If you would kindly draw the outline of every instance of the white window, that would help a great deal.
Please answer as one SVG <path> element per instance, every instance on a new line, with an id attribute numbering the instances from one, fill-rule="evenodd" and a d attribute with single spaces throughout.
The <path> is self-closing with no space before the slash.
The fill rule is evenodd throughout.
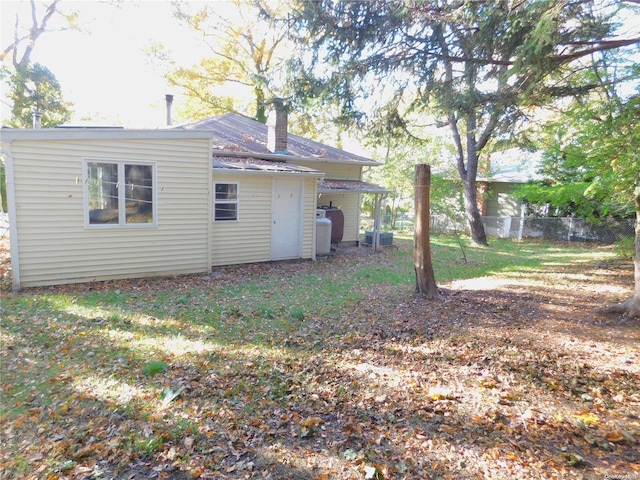
<path id="1" fill-rule="evenodd" d="M 84 184 L 85 190 L 85 224 L 90 227 L 129 226 L 155 226 L 156 209 L 155 168 L 153 163 L 122 161 L 116 160 L 85 160 Z"/>
<path id="2" fill-rule="evenodd" d="M 214 221 L 227 221 L 238 220 L 238 205 L 239 207 L 238 183 L 214 183 L 214 190 L 215 194 L 214 199 Z"/>

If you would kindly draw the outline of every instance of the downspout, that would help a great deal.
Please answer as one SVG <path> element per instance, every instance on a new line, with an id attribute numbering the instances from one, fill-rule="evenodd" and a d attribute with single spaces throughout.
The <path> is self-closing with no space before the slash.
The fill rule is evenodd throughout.
<path id="1" fill-rule="evenodd" d="M 374 222 L 373 231 L 372 246 L 374 251 L 378 251 L 380 230 L 381 216 L 381 195 L 376 193 L 374 196 Z"/>
<path id="2" fill-rule="evenodd" d="M 12 290 L 17 292 L 21 290 L 20 268 L 20 261 L 18 235 L 17 220 L 17 213 L 14 176 L 14 164 L 11 149 L 12 144 L 10 141 L 7 148 L 3 150 L 6 160 L 6 176 L 7 198 L 9 221 L 10 248 L 12 271 Z"/>
<path id="3" fill-rule="evenodd" d="M 214 181 L 213 156 L 211 139 L 206 140 L 208 145 L 207 152 L 208 176 L 207 201 L 208 208 L 207 209 L 208 216 L 207 223 L 207 272 L 209 275 L 212 271 L 213 247 L 212 245 L 214 216 L 214 209 L 213 205 L 215 194 L 213 185 Z"/>

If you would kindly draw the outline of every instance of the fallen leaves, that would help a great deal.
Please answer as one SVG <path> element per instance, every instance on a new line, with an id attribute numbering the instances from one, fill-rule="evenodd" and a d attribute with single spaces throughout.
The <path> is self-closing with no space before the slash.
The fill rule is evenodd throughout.
<path id="1" fill-rule="evenodd" d="M 321 262 L 254 265 L 223 269 L 208 281 L 199 276 L 95 284 L 90 287 L 68 286 L 10 296 L 12 313 L 2 325 L 2 449 L 0 453 L 0 473 L 8 478 L 312 478 L 321 479 L 524 478 L 565 478 L 588 473 L 632 472 L 639 463 L 640 384 L 638 331 L 613 324 L 595 332 L 589 311 L 579 307 L 588 293 L 567 294 L 564 272 L 578 271 L 597 282 L 588 264 L 554 267 L 556 272 L 534 272 L 536 288 L 510 284 L 508 271 L 498 289 L 450 290 L 437 305 L 415 297 L 402 286 L 381 282 L 364 286 L 353 281 L 402 263 L 404 252 L 391 250 L 382 253 L 327 259 Z M 563 315 L 565 303 L 574 319 Z"/>
<path id="2" fill-rule="evenodd" d="M 436 387 L 430 387 L 427 392 L 427 398 L 433 401 L 448 400 L 454 400 L 459 397 L 454 393 L 452 389 L 445 387 L 438 386 Z"/>

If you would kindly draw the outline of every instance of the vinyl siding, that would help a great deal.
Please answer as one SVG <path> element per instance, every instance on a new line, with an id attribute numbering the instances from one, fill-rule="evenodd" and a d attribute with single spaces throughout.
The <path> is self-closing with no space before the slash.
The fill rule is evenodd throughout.
<path id="1" fill-rule="evenodd" d="M 340 208 L 343 212 L 344 218 L 344 225 L 342 242 L 354 242 L 358 240 L 360 216 L 360 194 L 351 192 L 349 193 L 322 193 L 319 198 L 317 203 L 318 207 L 327 206 L 331 205 L 334 207 Z"/>
<path id="2" fill-rule="evenodd" d="M 343 242 L 353 242 L 357 241 L 359 236 L 360 214 L 360 195 L 356 193 L 322 193 L 317 200 L 317 207 L 328 205 L 332 202 L 334 207 L 337 207 L 343 210 L 344 220 Z M 326 179 L 342 180 L 361 180 L 361 174 L 362 166 L 358 165 L 336 164 L 319 160 L 312 162 L 295 161 L 299 165 L 319 170 L 323 172 Z"/>
<path id="3" fill-rule="evenodd" d="M 239 212 L 237 221 L 214 221 L 211 235 L 212 265 L 216 266 L 271 261 L 271 219 L 273 176 L 256 174 L 235 174 L 231 172 L 213 172 L 213 182 L 239 182 Z M 315 178 L 304 178 L 303 214 L 302 258 L 313 258 L 315 251 L 315 200 L 317 183 Z"/>
<path id="4" fill-rule="evenodd" d="M 302 258 L 309 259 L 315 259 L 316 247 L 316 216 L 317 178 L 306 178 L 304 186 L 303 213 L 303 235 Z"/>
<path id="5" fill-rule="evenodd" d="M 209 233 L 210 146 L 207 138 L 140 139 L 14 140 L 11 145 L 14 178 L 20 285 L 24 287 L 113 279 L 200 272 L 210 270 Z M 156 227 L 84 228 L 83 159 L 156 162 Z"/>
<path id="6" fill-rule="evenodd" d="M 486 216 L 508 217 L 509 216 L 520 216 L 522 207 L 517 197 L 512 193 L 513 189 L 512 184 L 500 183 L 491 183 L 490 188 L 489 195 L 486 201 Z"/>
<path id="7" fill-rule="evenodd" d="M 270 259 L 270 251 L 271 177 L 255 175 L 221 174 L 214 171 L 213 182 L 238 182 L 239 203 L 238 205 L 238 221 L 213 221 L 211 237 L 212 261 L 213 266 L 266 261 Z M 213 210 L 213 202 L 209 207 Z"/>

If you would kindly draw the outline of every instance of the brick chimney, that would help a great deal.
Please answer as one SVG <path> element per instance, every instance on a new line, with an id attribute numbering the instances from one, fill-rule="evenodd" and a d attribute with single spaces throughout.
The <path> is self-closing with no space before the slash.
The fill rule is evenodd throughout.
<path id="1" fill-rule="evenodd" d="M 269 115 L 267 123 L 268 129 L 267 147 L 269 151 L 275 154 L 287 154 L 288 124 L 288 108 L 285 104 L 283 98 L 275 98 L 272 102 L 273 107 Z"/>

